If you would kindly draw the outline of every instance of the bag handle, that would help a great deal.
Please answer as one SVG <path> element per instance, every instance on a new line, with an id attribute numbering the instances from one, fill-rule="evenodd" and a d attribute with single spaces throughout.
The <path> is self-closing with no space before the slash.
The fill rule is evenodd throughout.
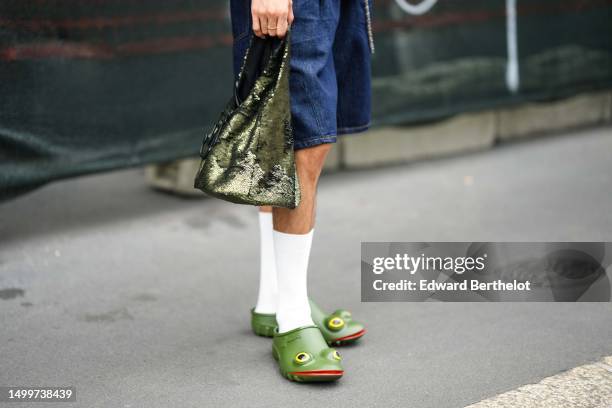
<path id="1" fill-rule="evenodd" d="M 274 37 L 267 37 L 261 38 L 253 35 L 246 55 L 245 60 L 235 87 L 235 101 L 237 106 L 248 97 L 256 81 L 264 70 L 273 56 L 278 55 L 279 51 L 284 48 L 286 40 L 288 36 L 283 39 L 279 39 Z"/>

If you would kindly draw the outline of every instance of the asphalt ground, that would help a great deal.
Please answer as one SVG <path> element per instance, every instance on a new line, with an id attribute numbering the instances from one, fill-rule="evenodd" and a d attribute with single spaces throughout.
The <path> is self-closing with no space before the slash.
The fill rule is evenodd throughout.
<path id="1" fill-rule="evenodd" d="M 341 349 L 347 374 L 335 384 L 309 385 L 291 383 L 280 376 L 270 350 L 270 340 L 250 334 L 249 310 L 256 298 L 258 255 L 256 210 L 211 199 L 183 199 L 150 190 L 143 182 L 142 170 L 128 170 L 58 182 L 0 206 L 0 386 L 76 386 L 78 407 L 216 407 L 223 406 L 462 407 L 612 355 L 612 304 L 603 303 L 360 303 L 360 241 L 612 241 L 612 129 L 599 127 L 454 157 L 367 170 L 340 172 L 323 176 L 319 190 L 318 213 L 309 274 L 309 292 L 325 309 L 347 308 L 367 325 L 368 332 L 358 345 Z M 11 408 L 33 404 L 10 403 Z M 46 407 L 70 405 L 49 402 Z"/>

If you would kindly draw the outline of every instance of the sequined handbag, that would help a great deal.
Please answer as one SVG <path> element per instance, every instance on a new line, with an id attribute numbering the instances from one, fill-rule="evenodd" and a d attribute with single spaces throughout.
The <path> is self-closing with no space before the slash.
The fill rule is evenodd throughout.
<path id="1" fill-rule="evenodd" d="M 290 32 L 283 40 L 253 36 L 235 85 L 234 94 L 211 131 L 204 138 L 200 154 L 202 160 L 194 182 L 195 187 L 210 195 L 232 202 L 242 204 L 295 208 L 300 202 L 300 191 L 294 158 L 289 91 Z"/>

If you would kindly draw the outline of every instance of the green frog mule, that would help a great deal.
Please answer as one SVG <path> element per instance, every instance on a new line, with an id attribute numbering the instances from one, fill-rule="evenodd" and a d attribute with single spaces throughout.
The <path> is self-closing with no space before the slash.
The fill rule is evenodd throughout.
<path id="1" fill-rule="evenodd" d="M 274 334 L 272 350 L 274 358 L 278 362 L 281 374 L 292 381 L 303 382 L 326 382 L 338 380 L 344 374 L 339 353 L 334 348 L 329 348 L 318 327 L 314 326 L 305 326 L 281 334 L 277 333 Z"/>
<path id="2" fill-rule="evenodd" d="M 320 330 L 326 342 L 330 345 L 340 346 L 355 342 L 365 334 L 366 330 L 362 324 L 353 320 L 351 313 L 345 310 L 337 310 L 331 314 L 327 314 L 320 309 L 313 301 L 310 301 L 311 313 L 312 320 Z M 261 336 L 269 337 L 273 336 L 278 326 L 276 320 L 275 314 L 268 314 L 256 313 L 253 308 L 251 311 L 251 326 L 254 333 Z"/>

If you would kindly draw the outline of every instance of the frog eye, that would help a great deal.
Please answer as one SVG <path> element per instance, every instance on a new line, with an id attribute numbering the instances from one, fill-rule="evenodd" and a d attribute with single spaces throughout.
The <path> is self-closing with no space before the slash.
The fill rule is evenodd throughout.
<path id="1" fill-rule="evenodd" d="M 333 317 L 328 321 L 327 325 L 330 330 L 337 331 L 343 328 L 345 324 L 344 320 L 342 318 L 338 317 Z"/>
<path id="2" fill-rule="evenodd" d="M 334 350 L 332 354 L 332 356 L 335 360 L 340 361 L 341 359 L 341 357 L 339 353 L 335 350 Z"/>
<path id="3" fill-rule="evenodd" d="M 304 364 L 311 360 L 311 358 L 312 358 L 310 354 L 305 352 L 300 352 L 296 354 L 294 358 L 294 362 L 298 364 Z"/>

